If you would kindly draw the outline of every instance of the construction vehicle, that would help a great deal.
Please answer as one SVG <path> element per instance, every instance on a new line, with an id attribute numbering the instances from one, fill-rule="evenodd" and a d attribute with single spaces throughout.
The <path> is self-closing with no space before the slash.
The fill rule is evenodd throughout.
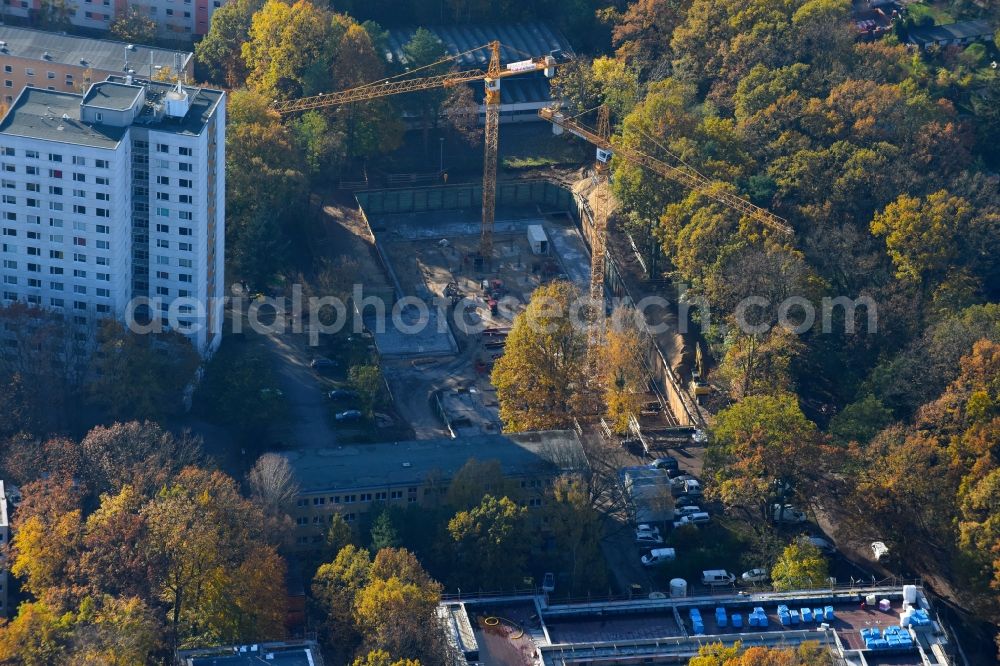
<path id="1" fill-rule="evenodd" d="M 477 263 L 489 260 L 492 256 L 495 213 L 499 119 L 501 99 L 500 84 L 502 79 L 541 70 L 548 79 L 554 76 L 556 67 L 563 59 L 562 51 L 553 51 L 548 56 L 534 57 L 502 66 L 500 60 L 501 42 L 494 41 L 488 44 L 419 68 L 426 69 L 452 62 L 465 55 L 484 49 L 490 49 L 490 58 L 486 71 L 476 69 L 423 77 L 403 78 L 412 72 L 341 91 L 273 103 L 271 108 L 283 115 L 365 101 L 412 92 L 451 87 L 470 82 L 483 80 L 485 89 L 485 110 L 482 222 Z"/>

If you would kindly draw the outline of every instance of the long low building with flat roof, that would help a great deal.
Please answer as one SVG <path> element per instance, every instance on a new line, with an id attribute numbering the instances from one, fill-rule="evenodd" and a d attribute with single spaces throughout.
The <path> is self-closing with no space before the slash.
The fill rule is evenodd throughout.
<path id="1" fill-rule="evenodd" d="M 6 25 L 0 25 L 0 64 L 3 70 L 3 102 L 9 106 L 25 86 L 65 92 L 84 92 L 92 82 L 101 81 L 112 75 L 126 75 L 130 69 L 138 77 L 151 79 L 163 74 L 184 75 L 193 80 L 193 52 L 180 51 Z"/>
<path id="2" fill-rule="evenodd" d="M 503 434 L 476 435 L 449 439 L 417 440 L 282 452 L 292 467 L 300 491 L 292 515 L 297 524 L 296 543 L 300 546 L 322 542 L 331 519 L 337 512 L 350 524 L 374 506 L 409 505 L 438 506 L 454 475 L 471 460 L 483 462 L 496 461 L 509 483 L 513 499 L 529 507 L 541 506 L 545 487 L 557 476 L 586 471 L 587 460 L 577 433 L 571 430 Z"/>
<path id="3" fill-rule="evenodd" d="M 708 596 L 644 598 L 601 602 L 550 604 L 546 595 L 453 599 L 439 605 L 438 617 L 455 654 L 454 666 L 584 666 L 621 666 L 639 664 L 687 664 L 703 645 L 718 643 L 789 649 L 810 640 L 829 650 L 836 662 L 846 666 L 947 666 L 954 661 L 948 636 L 920 585 L 892 585 L 868 587 L 851 587 L 759 593 L 728 592 Z"/>

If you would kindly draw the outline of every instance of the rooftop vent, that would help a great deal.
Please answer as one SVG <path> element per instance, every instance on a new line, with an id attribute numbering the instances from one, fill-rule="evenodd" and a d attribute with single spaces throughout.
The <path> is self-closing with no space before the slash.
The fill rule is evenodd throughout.
<path id="1" fill-rule="evenodd" d="M 43 59 L 47 60 L 51 60 L 52 58 L 51 54 L 47 51 L 43 53 Z"/>
<path id="2" fill-rule="evenodd" d="M 0 40 L 0 47 L 6 47 L 7 45 L 6 41 Z"/>
<path id="3" fill-rule="evenodd" d="M 65 122 L 66 121 L 70 120 L 70 116 L 68 114 L 64 113 L 63 115 L 62 113 L 62 118 Z"/>
<path id="4" fill-rule="evenodd" d="M 86 59 L 82 58 L 79 61 L 80 65 L 86 66 L 88 63 Z"/>
<path id="5" fill-rule="evenodd" d="M 136 50 L 136 46 L 133 44 L 128 44 L 126 48 L 131 51 L 135 51 Z"/>
<path id="6" fill-rule="evenodd" d="M 412 463 L 408 462 L 403 462 L 402 465 L 403 468 L 408 468 L 412 467 Z"/>

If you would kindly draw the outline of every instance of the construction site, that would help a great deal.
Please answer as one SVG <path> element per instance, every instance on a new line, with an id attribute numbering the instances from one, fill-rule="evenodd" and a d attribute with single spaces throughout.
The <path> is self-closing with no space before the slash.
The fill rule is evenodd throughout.
<path id="1" fill-rule="evenodd" d="M 590 252 L 578 226 L 579 210 L 571 191 L 539 179 L 500 184 L 496 192 L 496 214 L 492 237 L 492 257 L 481 257 L 481 187 L 472 184 L 359 192 L 357 198 L 382 268 L 392 286 L 394 303 L 409 303 L 398 310 L 402 316 L 379 327 L 374 320 L 375 312 L 361 312 L 368 329 L 372 331 L 394 399 L 406 405 L 414 396 L 432 406 L 444 429 L 452 436 L 500 430 L 495 394 L 488 378 L 494 362 L 501 355 L 515 315 L 540 285 L 556 279 L 572 282 L 585 294 L 590 281 Z"/>

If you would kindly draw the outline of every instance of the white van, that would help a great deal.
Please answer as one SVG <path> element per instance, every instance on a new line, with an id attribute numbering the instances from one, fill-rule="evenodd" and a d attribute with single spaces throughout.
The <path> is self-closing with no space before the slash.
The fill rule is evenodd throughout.
<path id="1" fill-rule="evenodd" d="M 674 528 L 678 528 L 687 525 L 704 523 L 708 523 L 710 520 L 710 515 L 706 512 L 699 512 L 701 511 L 689 513 L 681 517 L 673 523 Z"/>
<path id="2" fill-rule="evenodd" d="M 659 565 L 676 560 L 676 553 L 674 548 L 657 548 L 652 550 L 647 554 L 642 556 L 641 561 L 644 566 L 650 567 Z"/>
<path id="3" fill-rule="evenodd" d="M 706 570 L 702 572 L 702 584 L 708 586 L 730 585 L 734 583 L 736 579 L 736 575 L 723 570 Z"/>

